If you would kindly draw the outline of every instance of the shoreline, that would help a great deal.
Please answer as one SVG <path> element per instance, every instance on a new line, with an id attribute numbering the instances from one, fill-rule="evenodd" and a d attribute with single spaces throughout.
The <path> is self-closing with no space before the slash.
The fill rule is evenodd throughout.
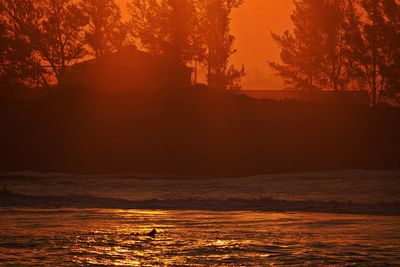
<path id="1" fill-rule="evenodd" d="M 87 195 L 44 196 L 25 195 L 2 190 L 0 193 L 0 207 L 39 208 L 90 208 L 121 209 L 156 210 L 199 210 L 222 211 L 244 211 L 267 212 L 299 212 L 322 213 L 353 214 L 393 216 L 400 216 L 400 202 L 364 204 L 349 202 L 327 201 L 291 201 L 277 200 L 270 198 L 257 198 L 251 199 L 231 198 L 223 200 L 213 199 L 155 199 L 135 201 L 123 199 L 98 197 Z"/>

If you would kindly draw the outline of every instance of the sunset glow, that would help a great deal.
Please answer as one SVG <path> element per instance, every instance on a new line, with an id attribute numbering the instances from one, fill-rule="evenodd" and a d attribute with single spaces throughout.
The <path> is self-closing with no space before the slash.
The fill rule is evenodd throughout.
<path id="1" fill-rule="evenodd" d="M 293 9 L 293 0 L 251 0 L 245 1 L 240 9 L 236 9 L 232 14 L 232 32 L 236 39 L 235 47 L 237 51 L 232 57 L 231 62 L 236 65 L 244 64 L 248 74 L 243 83 L 244 89 L 260 89 L 266 86 L 282 90 L 283 86 L 279 78 L 274 76 L 272 71 L 268 66 L 267 61 L 280 61 L 280 51 L 278 47 L 271 37 L 271 32 L 283 32 L 292 28 L 290 17 Z M 118 0 L 124 16 L 124 20 L 128 18 L 128 13 L 126 7 L 128 0 Z"/>
<path id="2" fill-rule="evenodd" d="M 0 0 L 0 266 L 185 266 L 400 266 L 400 0 Z"/>

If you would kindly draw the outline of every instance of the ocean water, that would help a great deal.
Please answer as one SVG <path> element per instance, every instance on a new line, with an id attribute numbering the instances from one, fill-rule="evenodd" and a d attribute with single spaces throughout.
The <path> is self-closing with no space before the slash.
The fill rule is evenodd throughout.
<path id="1" fill-rule="evenodd" d="M 400 266 L 400 221 L 398 217 L 304 213 L 268 213 L 246 212 L 120 210 L 110 209 L 25 209 L 4 208 L 0 210 L 0 265 L 65 266 L 266 266 Z M 130 235 L 134 233 L 145 233 L 154 228 L 160 232 L 155 239 L 144 235 Z"/>
<path id="2" fill-rule="evenodd" d="M 158 210 L 65 208 L 26 208 L 3 205 L 0 209 L 0 266 L 197 266 L 400 266 L 400 216 L 391 216 L 298 212 L 217 211 L 213 210 Z M 327 172 L 288 174 L 280 174 L 235 178 L 168 177 L 157 175 L 132 175 L 78 176 L 65 174 L 24 172 L 10 173 L 0 173 L 0 186 L 6 185 L 11 192 L 36 196 L 84 195 L 131 200 L 204 199 L 208 200 L 233 198 L 254 199 L 264 197 L 289 201 L 302 200 L 368 203 L 392 203 L 400 201 L 400 171 L 379 171 L 348 170 Z M 159 232 L 155 239 L 144 235 L 154 228 Z"/>
<path id="3" fill-rule="evenodd" d="M 361 170 L 343 170 L 339 171 L 263 175 L 250 177 L 221 178 L 181 177 L 167 177 L 160 175 L 75 175 L 51 173 L 19 172 L 0 172 L 0 186 L 7 185 L 10 191 L 24 194 L 42 196 L 54 196 L 74 194 L 133 200 L 164 199 L 181 199 L 185 198 L 206 199 L 216 199 L 239 198 L 251 199 L 258 198 L 272 198 L 280 200 L 301 200 L 354 202 L 363 203 L 394 202 L 400 201 L 400 170 L 377 171 Z"/>

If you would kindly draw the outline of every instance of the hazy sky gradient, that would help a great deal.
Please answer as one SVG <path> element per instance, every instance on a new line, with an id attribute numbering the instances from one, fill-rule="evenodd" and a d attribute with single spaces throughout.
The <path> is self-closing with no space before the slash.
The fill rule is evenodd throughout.
<path id="1" fill-rule="evenodd" d="M 244 89 L 277 89 L 283 87 L 279 78 L 275 77 L 268 65 L 267 61 L 279 61 L 279 48 L 274 42 L 271 37 L 271 31 L 280 33 L 291 28 L 291 22 L 290 18 L 293 8 L 293 0 L 245 0 L 244 4 L 238 9 L 234 11 L 232 18 L 232 32 L 236 38 L 235 46 L 238 52 L 232 58 L 232 62 L 239 65 L 244 64 L 247 72 L 247 75 L 243 82 Z"/>
<path id="2" fill-rule="evenodd" d="M 233 61 L 236 63 L 244 62 L 249 67 L 255 67 L 260 68 L 265 67 L 267 60 L 279 60 L 279 49 L 271 38 L 271 31 L 280 33 L 291 28 L 290 16 L 292 11 L 292 0 L 247 0 L 240 8 L 234 11 L 232 18 L 232 32 L 236 37 L 236 43 L 237 53 Z"/>

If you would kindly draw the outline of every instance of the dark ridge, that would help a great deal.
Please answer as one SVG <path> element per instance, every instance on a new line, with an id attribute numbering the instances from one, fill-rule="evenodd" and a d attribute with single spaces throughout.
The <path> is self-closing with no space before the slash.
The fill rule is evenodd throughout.
<path id="1" fill-rule="evenodd" d="M 110 94 L 89 92 L 59 93 L 31 101 L 0 102 L 0 170 L 25 170 L 82 174 L 147 173 L 176 176 L 244 176 L 282 172 L 296 172 L 343 169 L 400 169 L 400 122 L 400 109 L 388 107 L 357 107 L 342 105 L 327 105 L 297 102 L 284 102 L 257 100 L 220 90 L 193 87 L 177 90 L 140 90 Z"/>
<path id="2" fill-rule="evenodd" d="M 188 210 L 240 211 L 275 212 L 307 212 L 330 213 L 355 214 L 383 215 L 400 216 L 400 202 L 390 203 L 364 204 L 348 202 L 340 202 L 332 201 L 328 202 L 316 201 L 290 201 L 276 200 L 269 198 L 248 199 L 232 198 L 224 200 L 210 199 L 171 199 L 161 200 L 157 199 L 138 201 L 134 201 L 112 198 L 104 198 L 87 195 L 46 196 L 36 196 L 19 194 L 6 191 L 0 191 L 0 207 L 48 208 L 104 208 L 127 209 Z"/>

